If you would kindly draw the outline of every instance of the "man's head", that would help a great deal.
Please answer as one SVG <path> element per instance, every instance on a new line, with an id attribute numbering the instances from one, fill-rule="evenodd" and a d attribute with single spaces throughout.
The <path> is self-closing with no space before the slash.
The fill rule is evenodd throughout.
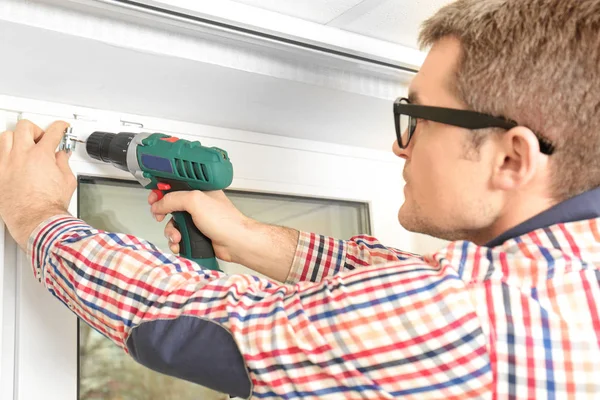
<path id="1" fill-rule="evenodd" d="M 411 101 L 424 105 L 471 110 L 516 121 L 519 126 L 508 130 L 492 128 L 475 131 L 420 119 L 413 137 L 406 150 L 394 145 L 394 152 L 405 159 L 406 200 L 399 212 L 399 220 L 405 228 L 450 240 L 465 239 L 484 242 L 554 204 L 600 185 L 600 0 L 460 0 L 445 7 L 424 23 L 420 38 L 421 46 L 432 46 L 429 54 L 409 89 Z M 540 152 L 539 138 L 543 138 L 554 145 L 554 153 L 548 156 Z"/>

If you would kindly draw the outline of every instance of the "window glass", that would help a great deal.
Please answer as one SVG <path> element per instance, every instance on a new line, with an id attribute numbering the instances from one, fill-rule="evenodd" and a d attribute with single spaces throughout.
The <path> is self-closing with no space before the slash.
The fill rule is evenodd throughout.
<path id="1" fill-rule="evenodd" d="M 78 391 L 80 400 L 173 400 L 228 399 L 229 396 L 214 392 L 204 387 L 157 373 L 142 366 L 128 357 L 115 345 L 79 320 L 79 380 Z M 369 233 L 368 212 L 367 204 L 235 191 L 226 191 L 228 197 L 244 214 L 259 221 L 309 231 L 342 239 L 347 239 L 356 234 Z M 163 231 L 169 217 L 159 224 L 152 218 L 147 201 L 148 191 L 134 182 L 82 177 L 79 181 L 78 216 L 97 229 L 113 232 L 132 234 L 148 240 L 166 252 L 170 252 Z M 222 270 L 230 273 L 256 273 L 240 265 L 218 261 Z"/>

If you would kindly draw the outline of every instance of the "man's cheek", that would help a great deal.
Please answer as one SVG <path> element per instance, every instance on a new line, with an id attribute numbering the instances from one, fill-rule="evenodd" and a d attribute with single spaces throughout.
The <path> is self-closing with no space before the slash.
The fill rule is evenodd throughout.
<path id="1" fill-rule="evenodd" d="M 421 201 L 430 207 L 437 208 L 441 207 L 442 203 L 447 200 L 451 193 L 448 192 L 447 187 L 447 178 L 439 174 L 435 167 L 429 167 L 429 171 L 430 173 L 423 176 L 420 187 L 420 195 Z"/>

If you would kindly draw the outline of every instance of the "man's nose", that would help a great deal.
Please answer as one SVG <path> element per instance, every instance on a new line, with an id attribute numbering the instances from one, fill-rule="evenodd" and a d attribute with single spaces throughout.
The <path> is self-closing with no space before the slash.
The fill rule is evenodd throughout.
<path id="1" fill-rule="evenodd" d="M 392 146 L 392 150 L 395 155 L 406 160 L 410 159 L 409 158 L 409 154 L 408 150 L 410 149 L 410 142 L 408 148 L 404 149 L 401 149 L 398 144 L 398 143 L 397 139 L 393 144 Z"/>

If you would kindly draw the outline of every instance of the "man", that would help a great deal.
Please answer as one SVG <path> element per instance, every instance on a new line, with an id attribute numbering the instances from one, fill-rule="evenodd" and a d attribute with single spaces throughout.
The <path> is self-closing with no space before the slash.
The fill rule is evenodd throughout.
<path id="1" fill-rule="evenodd" d="M 410 96 L 394 104 L 398 138 L 392 151 L 404 159 L 405 199 L 398 216 L 403 227 L 452 241 L 434 254 L 419 257 L 383 246 L 376 239 L 364 236 L 345 241 L 258 223 L 243 216 L 221 193 L 171 193 L 159 201 L 151 195 L 148 200 L 158 221 L 177 209 L 190 212 L 199 228 L 212 239 L 219 258 L 239 262 L 274 278 L 270 280 L 205 271 L 189 261 L 158 251 L 153 245 L 132 236 L 101 232 L 67 214 L 66 207 L 76 185 L 65 153 L 53 153 L 67 124 L 56 122 L 45 132 L 27 121 L 0 136 L 0 214 L 14 237 L 31 258 L 35 276 L 75 313 L 148 367 L 237 396 L 260 398 L 593 398 L 600 392 L 596 371 L 600 370 L 600 188 L 600 0 L 461 0 L 442 9 L 424 25 L 420 41 L 432 49 L 410 88 Z M 166 230 L 172 249 L 178 251 L 179 234 L 170 223 Z"/>

